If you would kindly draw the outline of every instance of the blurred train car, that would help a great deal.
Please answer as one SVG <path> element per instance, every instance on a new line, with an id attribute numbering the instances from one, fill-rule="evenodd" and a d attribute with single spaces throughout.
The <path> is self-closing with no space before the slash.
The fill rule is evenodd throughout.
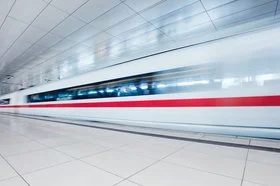
<path id="1" fill-rule="evenodd" d="M 280 139 L 280 45 L 279 28 L 275 28 L 249 33 L 234 37 L 227 38 L 203 44 L 162 53 L 106 68 L 82 75 L 30 88 L 5 95 L 0 96 L 0 111 L 13 113 L 56 117 L 107 122 L 129 125 L 166 129 L 213 133 L 243 136 L 250 136 Z"/>

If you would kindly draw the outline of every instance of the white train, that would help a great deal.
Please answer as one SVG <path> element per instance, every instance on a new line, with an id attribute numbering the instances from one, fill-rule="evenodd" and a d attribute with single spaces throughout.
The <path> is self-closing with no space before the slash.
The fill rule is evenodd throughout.
<path id="1" fill-rule="evenodd" d="M 108 122 L 129 125 L 169 129 L 223 134 L 260 137 L 280 139 L 280 28 L 275 28 L 220 40 L 201 45 L 176 50 L 118 65 L 82 75 L 11 93 L 0 97 L 0 112 L 6 112 L 33 115 L 38 115 Z"/>

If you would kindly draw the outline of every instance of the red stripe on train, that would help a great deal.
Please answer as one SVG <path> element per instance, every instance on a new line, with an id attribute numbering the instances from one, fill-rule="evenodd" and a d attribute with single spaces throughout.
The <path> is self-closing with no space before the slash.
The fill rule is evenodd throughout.
<path id="1" fill-rule="evenodd" d="M 149 107 L 248 107 L 271 106 L 280 106 L 280 95 L 275 96 L 262 96 L 244 97 L 210 98 L 204 98 L 182 99 L 160 100 L 148 100 L 126 101 L 99 102 L 74 103 L 56 103 L 40 104 L 18 105 L 0 106 L 0 108 L 101 108 L 106 107 L 104 108 L 113 107 Z"/>

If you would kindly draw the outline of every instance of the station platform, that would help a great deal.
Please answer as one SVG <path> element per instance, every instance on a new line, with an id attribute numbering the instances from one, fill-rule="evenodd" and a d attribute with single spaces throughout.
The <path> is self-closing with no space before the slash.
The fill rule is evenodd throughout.
<path id="1" fill-rule="evenodd" d="M 142 129 L 117 125 L 89 122 L 73 121 L 51 118 L 34 117 L 0 114 L 0 186 L 94 186 L 188 186 L 279 186 L 280 158 L 280 141 L 276 140 L 239 137 L 218 136 L 209 134 L 165 131 L 143 128 Z"/>

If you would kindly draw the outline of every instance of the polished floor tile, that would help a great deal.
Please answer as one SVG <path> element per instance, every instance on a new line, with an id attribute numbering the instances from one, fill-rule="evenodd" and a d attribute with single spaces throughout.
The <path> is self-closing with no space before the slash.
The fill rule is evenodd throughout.
<path id="1" fill-rule="evenodd" d="M 263 163 L 268 163 L 280 166 L 280 153 L 275 152 L 271 152 L 256 150 L 250 150 L 248 155 L 248 159 L 249 161 L 253 161 Z"/>
<path id="2" fill-rule="evenodd" d="M 122 147 L 130 143 L 129 141 L 122 141 L 115 139 L 116 140 L 112 139 L 93 139 L 95 140 L 91 140 L 89 141 L 100 146 L 102 146 L 110 148 L 117 148 Z"/>
<path id="3" fill-rule="evenodd" d="M 165 146 L 176 149 L 181 148 L 187 146 L 191 144 L 191 142 L 189 142 L 181 140 L 175 140 L 163 138 L 156 137 L 152 137 L 150 138 L 149 138 L 140 142 L 139 144 L 150 145 L 160 145 Z"/>
<path id="4" fill-rule="evenodd" d="M 201 153 L 186 150 L 182 150 L 170 156 L 163 160 L 165 161 L 192 168 L 204 171 L 222 175 L 234 178 L 241 179 L 242 179 L 243 172 L 245 164 L 245 160 L 241 160 L 216 156 L 212 156 Z"/>
<path id="5" fill-rule="evenodd" d="M 198 152 L 210 155 L 221 157 L 225 157 L 239 159 L 245 160 L 247 155 L 247 151 L 249 150 L 242 148 L 230 147 L 226 146 L 209 144 L 197 143 L 193 143 L 189 145 L 184 148 L 190 151 Z"/>
<path id="6" fill-rule="evenodd" d="M 13 134 L 9 135 L 0 135 L 0 145 L 11 145 L 17 143 L 19 143 L 24 141 L 28 141 L 31 140 L 21 135 Z"/>
<path id="7" fill-rule="evenodd" d="M 78 161 L 75 161 L 63 164 L 29 174 L 23 176 L 31 186 L 111 186 L 121 181 L 123 179 L 114 175 L 113 175 L 101 170 L 82 162 Z"/>
<path id="8" fill-rule="evenodd" d="M 119 149 L 121 150 L 128 153 L 132 153 L 137 155 L 141 155 L 147 157 L 157 159 L 161 159 L 176 151 L 176 150 L 180 148 L 174 148 L 169 146 L 161 145 L 156 145 L 138 144 L 134 144 L 126 146 L 125 146 Z"/>
<path id="9" fill-rule="evenodd" d="M 47 150 L 42 150 L 23 154 L 15 156 L 8 157 L 7 159 L 18 172 L 22 174 L 25 173 L 36 171 L 41 169 L 56 165 L 57 164 L 69 161 L 73 159 L 74 158 L 72 158 L 52 149 L 45 149 Z"/>
<path id="10" fill-rule="evenodd" d="M 94 154 L 102 152 L 106 150 L 108 150 L 108 148 L 96 145 L 91 143 L 85 142 L 78 142 L 80 143 L 75 143 L 70 145 L 66 145 L 57 147 L 55 149 L 68 155 L 75 158 L 80 158 Z"/>
<path id="11" fill-rule="evenodd" d="M 0 145 L 0 152 L 4 157 L 16 155 L 20 154 L 34 151 L 44 149 L 49 147 L 47 147 L 41 144 L 31 141 L 25 141 L 23 142 L 14 144 L 6 145 Z"/>
<path id="12" fill-rule="evenodd" d="M 108 171 L 125 178 L 134 174 L 155 162 L 155 160 L 141 156 L 127 153 L 121 151 L 115 150 L 105 152 L 82 159 L 83 161 L 88 162 L 88 163 L 105 170 Z"/>
<path id="13" fill-rule="evenodd" d="M 255 162 L 248 161 L 247 164 L 244 179 L 246 181 L 252 182 L 265 185 L 272 186 L 279 186 L 279 180 L 280 166 L 278 165 L 267 164 Z"/>
<path id="14" fill-rule="evenodd" d="M 52 138 L 47 138 L 38 140 L 36 141 L 50 147 L 55 147 L 63 145 L 72 144 L 78 142 L 79 142 L 79 140 L 74 138 L 66 137 L 56 137 Z"/>
<path id="15" fill-rule="evenodd" d="M 280 153 L 261 150 L 251 150 L 229 146 L 163 138 L 95 128 L 86 127 L 12 116 L 1 115 L 0 122 L 0 186 L 75 186 L 79 185 L 86 186 L 279 186 L 280 158 Z M 193 135 L 212 141 L 224 141 L 228 143 L 245 144 L 251 140 L 251 145 L 277 148 L 280 141 L 272 140 L 240 138 L 206 135 L 200 133 Z"/>
<path id="16" fill-rule="evenodd" d="M 4 159 L 0 157 L 0 181 L 6 179 L 11 178 L 17 176 L 17 174 L 12 168 Z"/>
<path id="17" fill-rule="evenodd" d="M 242 186 L 269 186 L 267 185 L 257 184 L 255 183 L 244 181 L 242 184 Z"/>
<path id="18" fill-rule="evenodd" d="M 240 186 L 241 180 L 218 175 L 199 171 L 191 169 L 176 165 L 165 163 L 160 162 L 150 167 L 129 179 L 135 182 L 145 186 L 158 186 L 156 185 L 165 186 L 169 186 L 173 185 L 180 186 L 209 186 Z"/>
<path id="19" fill-rule="evenodd" d="M 140 185 L 130 181 L 125 180 L 127 181 L 122 181 L 122 182 L 114 186 L 140 186 Z"/>
<path id="20" fill-rule="evenodd" d="M 14 177 L 16 178 L 7 179 L 9 180 L 0 181 L 0 186 L 28 186 L 28 185 L 23 179 L 19 177 Z"/>

